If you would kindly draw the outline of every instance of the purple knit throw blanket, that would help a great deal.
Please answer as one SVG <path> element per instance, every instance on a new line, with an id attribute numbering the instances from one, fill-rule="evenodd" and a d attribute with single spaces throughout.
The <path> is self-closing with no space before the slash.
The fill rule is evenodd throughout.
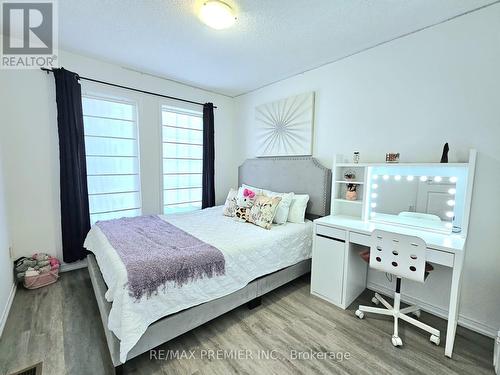
<path id="1" fill-rule="evenodd" d="M 179 286 L 200 278 L 217 276 L 225 274 L 225 258 L 220 250 L 202 241 L 156 216 L 139 216 L 141 217 L 125 218 L 96 222 L 98 226 L 121 258 L 127 270 L 129 294 L 139 300 L 145 293 L 148 298 L 168 281 L 173 281 Z"/>

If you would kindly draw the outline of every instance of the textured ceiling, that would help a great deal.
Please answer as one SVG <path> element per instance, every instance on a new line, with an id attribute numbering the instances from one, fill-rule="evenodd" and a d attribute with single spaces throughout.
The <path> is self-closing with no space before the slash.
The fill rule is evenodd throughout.
<path id="1" fill-rule="evenodd" d="M 237 10 L 238 21 L 231 29 L 213 30 L 201 23 L 196 16 L 196 10 L 204 0 L 61 0 L 59 4 L 59 26 L 60 48 L 112 62 L 134 69 L 168 78 L 227 95 L 235 96 L 338 59 L 356 52 L 420 29 L 493 2 L 492 0 L 225 0 Z"/>

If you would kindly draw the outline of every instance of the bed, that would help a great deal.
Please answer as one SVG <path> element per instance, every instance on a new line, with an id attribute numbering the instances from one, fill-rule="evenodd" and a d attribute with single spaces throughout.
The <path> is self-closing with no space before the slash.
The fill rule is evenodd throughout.
<path id="1" fill-rule="evenodd" d="M 195 280 L 181 287 L 167 282 L 163 288 L 149 298 L 134 299 L 123 286 L 127 283 L 127 271 L 119 256 L 99 228 L 93 227 L 86 239 L 85 245 L 92 253 L 88 258 L 89 271 L 100 312 L 113 365 L 119 373 L 124 362 L 180 335 L 245 303 L 253 301 L 268 292 L 310 271 L 310 260 L 312 244 L 312 222 L 308 220 L 303 224 L 287 223 L 283 225 L 275 225 L 269 231 L 248 223 L 240 223 L 222 214 L 222 206 L 184 214 L 160 216 L 161 219 L 221 251 L 225 258 L 225 275 Z M 331 172 L 312 157 L 279 157 L 281 158 L 249 159 L 239 168 L 239 185 L 245 184 L 275 191 L 307 193 L 310 197 L 305 217 L 312 219 L 329 214 Z"/>

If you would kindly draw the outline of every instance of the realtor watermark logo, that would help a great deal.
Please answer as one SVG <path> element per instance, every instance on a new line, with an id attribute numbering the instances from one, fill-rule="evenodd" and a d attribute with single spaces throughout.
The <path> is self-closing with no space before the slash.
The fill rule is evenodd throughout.
<path id="1" fill-rule="evenodd" d="M 57 17 L 57 4 L 55 0 L 3 0 L 1 5 L 2 41 L 0 67 L 4 69 L 35 69 L 43 67 L 48 68 L 57 67 L 58 40 Z"/>

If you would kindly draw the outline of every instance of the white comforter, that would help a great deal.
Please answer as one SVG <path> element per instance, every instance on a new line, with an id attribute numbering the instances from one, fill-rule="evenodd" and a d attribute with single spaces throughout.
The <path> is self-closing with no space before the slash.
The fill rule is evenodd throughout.
<path id="1" fill-rule="evenodd" d="M 226 271 L 224 276 L 200 279 L 179 287 L 170 282 L 155 295 L 148 298 L 144 296 L 139 302 L 129 295 L 127 287 L 127 271 L 119 256 L 98 227 L 93 225 L 83 245 L 94 254 L 108 288 L 105 296 L 108 301 L 113 302 L 108 321 L 108 327 L 120 341 L 120 361 L 125 362 L 128 353 L 138 341 L 150 324 L 163 317 L 193 306 L 227 295 L 246 286 L 249 282 L 259 277 L 297 263 L 311 257 L 312 239 L 312 221 L 301 224 L 287 223 L 283 225 L 274 225 L 271 230 L 266 230 L 251 224 L 238 222 L 222 214 L 222 206 L 212 208 L 185 214 L 162 216 L 163 219 L 217 248 L 224 254 Z"/>

